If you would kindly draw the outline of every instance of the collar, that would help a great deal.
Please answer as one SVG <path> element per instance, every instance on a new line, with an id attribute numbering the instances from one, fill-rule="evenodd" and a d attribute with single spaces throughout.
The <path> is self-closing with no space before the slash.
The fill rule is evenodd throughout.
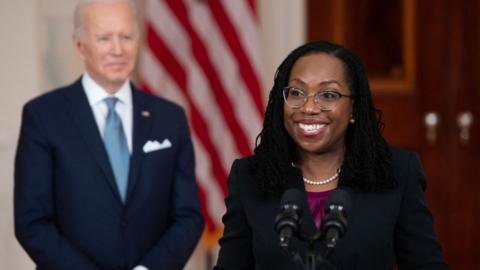
<path id="1" fill-rule="evenodd" d="M 120 87 L 118 91 L 111 95 L 101 87 L 97 82 L 96 83 L 86 71 L 82 77 L 81 82 L 87 97 L 90 106 L 94 106 L 102 101 L 106 98 L 112 96 L 117 97 L 121 103 L 128 105 L 132 105 L 132 91 L 130 81 L 126 80 L 122 86 Z"/>

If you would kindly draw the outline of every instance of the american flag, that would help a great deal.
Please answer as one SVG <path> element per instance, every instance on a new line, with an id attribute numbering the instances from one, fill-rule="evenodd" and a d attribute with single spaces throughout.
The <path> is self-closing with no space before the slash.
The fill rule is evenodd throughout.
<path id="1" fill-rule="evenodd" d="M 226 180 L 232 161 L 237 158 L 251 154 L 256 137 L 261 129 L 264 108 L 260 80 L 260 53 L 258 29 L 259 25 L 255 9 L 255 0 L 145 0 L 145 45 L 140 54 L 139 74 L 143 89 L 171 100 L 183 106 L 189 118 L 196 159 L 196 173 L 206 225 L 203 241 L 209 247 L 214 247 L 223 229 L 221 221 L 225 208 L 223 200 L 227 193 Z"/>

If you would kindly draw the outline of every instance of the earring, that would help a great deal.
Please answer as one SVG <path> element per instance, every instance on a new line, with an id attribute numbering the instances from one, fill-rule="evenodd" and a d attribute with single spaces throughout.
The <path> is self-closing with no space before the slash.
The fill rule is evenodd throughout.
<path id="1" fill-rule="evenodd" d="M 355 122 L 355 119 L 353 118 L 351 118 L 349 122 L 352 124 L 356 123 Z"/>

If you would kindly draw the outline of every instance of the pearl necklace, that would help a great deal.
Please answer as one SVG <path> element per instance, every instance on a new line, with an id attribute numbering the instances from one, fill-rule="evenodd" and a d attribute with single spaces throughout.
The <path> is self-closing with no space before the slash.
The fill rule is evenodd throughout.
<path id="1" fill-rule="evenodd" d="M 303 180 L 306 184 L 315 185 L 324 185 L 329 183 L 333 181 L 338 178 L 339 174 L 341 170 L 342 169 L 338 168 L 333 176 L 326 179 L 320 180 L 310 180 L 304 177 L 303 176 Z"/>
<path id="2" fill-rule="evenodd" d="M 336 173 L 332 176 L 326 179 L 320 180 L 310 180 L 304 177 L 303 178 L 304 183 L 311 185 L 324 185 L 329 183 L 337 179 L 341 171 L 341 168 L 337 168 Z M 296 167 L 294 163 L 293 162 L 291 163 L 292 167 Z"/>

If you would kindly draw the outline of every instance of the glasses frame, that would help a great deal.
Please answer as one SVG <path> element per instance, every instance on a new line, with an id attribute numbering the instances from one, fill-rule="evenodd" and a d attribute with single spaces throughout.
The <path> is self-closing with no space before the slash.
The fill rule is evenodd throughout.
<path id="1" fill-rule="evenodd" d="M 321 99 L 315 98 L 319 93 L 329 92 L 332 93 L 339 95 L 339 99 L 335 101 L 334 106 L 336 106 L 337 102 L 343 97 L 352 98 L 355 96 L 351 95 L 346 95 L 334 90 L 331 90 L 319 91 L 309 95 L 306 94 L 304 90 L 295 87 L 289 86 L 287 86 L 282 89 L 282 94 L 285 104 L 287 104 L 290 108 L 294 109 L 298 109 L 304 106 L 308 101 L 309 97 L 314 97 L 314 104 L 318 106 L 323 110 L 332 110 L 333 108 L 326 109 L 319 105 L 319 100 Z M 287 102 L 286 92 L 292 90 L 290 89 L 294 89 L 299 91 L 305 94 L 303 103 L 299 106 L 293 106 Z"/>

